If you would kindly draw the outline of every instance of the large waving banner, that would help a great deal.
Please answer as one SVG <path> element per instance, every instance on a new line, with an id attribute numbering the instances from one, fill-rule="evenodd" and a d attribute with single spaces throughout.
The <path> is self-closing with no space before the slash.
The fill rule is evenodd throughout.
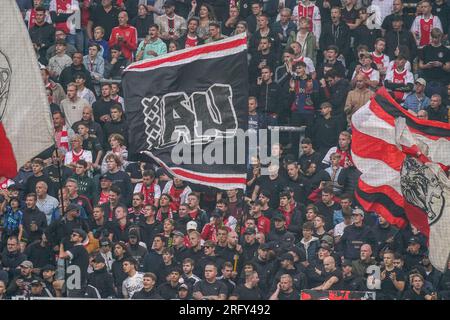
<path id="1" fill-rule="evenodd" d="M 243 34 L 220 41 L 179 51 L 150 60 L 145 60 L 131 65 L 125 70 L 122 81 L 125 99 L 126 115 L 129 122 L 130 153 L 146 153 L 173 174 L 186 181 L 224 189 L 243 188 L 245 184 L 245 142 L 240 139 L 247 124 L 247 99 L 248 89 L 246 36 Z"/>
<path id="2" fill-rule="evenodd" d="M 408 221 L 429 238 L 430 259 L 433 265 L 441 271 L 445 269 L 450 250 L 450 183 L 447 174 L 450 164 L 450 125 L 441 122 L 418 119 L 398 105 L 384 89 L 380 89 L 372 99 L 352 116 L 352 155 L 355 165 L 362 172 L 355 195 L 359 203 L 368 211 L 373 211 L 385 217 L 391 223 L 403 228 Z"/>

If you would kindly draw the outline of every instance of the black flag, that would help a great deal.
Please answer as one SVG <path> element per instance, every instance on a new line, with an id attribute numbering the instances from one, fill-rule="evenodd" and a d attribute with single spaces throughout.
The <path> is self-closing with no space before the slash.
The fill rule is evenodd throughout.
<path id="1" fill-rule="evenodd" d="M 127 118 L 129 122 L 129 153 L 146 153 L 172 174 L 189 182 L 211 186 L 223 189 L 243 188 L 246 180 L 245 157 L 245 141 L 241 137 L 247 125 L 248 76 L 247 71 L 247 42 L 245 34 L 220 41 L 179 51 L 153 59 L 134 63 L 125 70 L 122 81 L 124 92 Z"/>

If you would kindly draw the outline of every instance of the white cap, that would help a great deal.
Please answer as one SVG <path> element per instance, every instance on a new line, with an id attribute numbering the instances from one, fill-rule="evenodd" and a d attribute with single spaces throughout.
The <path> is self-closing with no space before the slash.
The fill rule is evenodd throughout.
<path id="1" fill-rule="evenodd" d="M 197 230 L 197 228 L 198 224 L 194 221 L 189 221 L 186 226 L 187 231 L 192 230 Z"/>

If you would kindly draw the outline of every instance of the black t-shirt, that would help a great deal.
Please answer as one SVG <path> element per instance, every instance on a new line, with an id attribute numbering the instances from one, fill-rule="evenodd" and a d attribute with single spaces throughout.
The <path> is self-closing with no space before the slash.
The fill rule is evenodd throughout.
<path id="1" fill-rule="evenodd" d="M 151 248 L 155 235 L 159 234 L 163 232 L 163 227 L 161 223 L 159 221 L 155 220 L 156 221 L 152 224 L 147 224 L 144 220 L 139 223 L 140 232 L 141 236 L 141 240 L 146 244 L 148 248 Z"/>
<path id="2" fill-rule="evenodd" d="M 412 288 L 405 292 L 403 296 L 403 300 L 426 300 L 425 298 L 426 292 L 422 289 L 418 295 Z"/>
<path id="3" fill-rule="evenodd" d="M 271 208 L 277 208 L 279 204 L 279 194 L 282 190 L 283 188 L 287 186 L 287 181 L 279 175 L 275 180 L 271 180 L 269 177 L 264 175 L 258 178 L 256 184 L 260 187 L 259 191 L 266 191 L 270 192 L 271 196 L 270 202 L 269 204 Z"/>
<path id="4" fill-rule="evenodd" d="M 85 284 L 87 277 L 87 271 L 89 264 L 89 255 L 87 251 L 84 247 L 83 245 L 76 245 L 71 248 L 72 249 L 67 250 L 71 255 L 69 266 L 75 265 L 79 267 L 80 268 L 81 276 L 81 281 L 82 285 Z M 70 277 L 71 274 L 66 275 Z"/>
<path id="5" fill-rule="evenodd" d="M 255 287 L 251 289 L 250 289 L 244 285 L 238 285 L 232 294 L 232 296 L 236 296 L 239 300 L 262 300 L 262 295 L 260 290 L 259 287 Z"/>
<path id="6" fill-rule="evenodd" d="M 316 205 L 321 215 L 325 216 L 325 227 L 324 227 L 327 232 L 332 229 L 334 228 L 333 218 L 334 214 L 334 212 L 342 209 L 339 203 L 336 202 L 335 201 L 333 205 L 329 206 L 325 205 L 321 200 L 320 202 L 316 203 Z"/>
<path id="7" fill-rule="evenodd" d="M 25 189 L 25 193 L 27 194 L 36 192 L 36 184 L 41 181 L 45 182 L 48 186 L 48 194 L 55 194 L 53 189 L 53 185 L 52 182 L 49 177 L 45 174 L 42 175 L 38 177 L 34 175 L 30 176 L 27 181 L 26 184 Z"/>
<path id="8" fill-rule="evenodd" d="M 294 289 L 291 293 L 287 293 L 280 291 L 279 296 L 278 294 L 278 299 L 281 300 L 300 300 L 300 292 Z"/>
<path id="9" fill-rule="evenodd" d="M 217 280 L 213 283 L 209 283 L 208 281 L 204 280 L 198 282 L 194 285 L 194 289 L 193 292 L 200 292 L 205 296 L 217 296 L 221 294 L 227 295 L 228 291 L 227 287 L 226 286 L 223 282 Z"/>
<path id="10" fill-rule="evenodd" d="M 431 45 L 428 45 L 423 48 L 421 57 L 420 58 L 423 62 L 425 64 L 432 61 L 438 61 L 444 64 L 450 60 L 450 50 L 444 46 L 435 47 Z M 444 83 L 447 83 L 449 78 L 449 73 L 444 71 L 442 67 L 432 67 L 434 68 L 426 69 L 422 70 L 423 74 L 423 78 L 428 81 L 436 81 Z"/>
<path id="11" fill-rule="evenodd" d="M 328 290 L 337 290 L 341 289 L 341 285 L 342 279 L 343 276 L 341 271 L 337 269 L 331 272 L 326 272 L 324 273 L 324 277 L 325 281 L 327 281 L 333 277 L 337 277 L 338 278 L 338 282 L 334 283 Z"/>
<path id="12" fill-rule="evenodd" d="M 98 152 L 103 150 L 101 142 L 95 137 L 95 138 L 91 136 L 84 140 L 83 139 L 83 144 L 82 148 L 85 150 L 91 151 L 92 155 L 92 159 L 94 163 L 97 158 Z"/>
<path id="13" fill-rule="evenodd" d="M 107 13 L 104 9 L 102 5 L 99 5 L 93 9 L 91 13 L 90 18 L 93 22 L 93 28 L 100 26 L 105 29 L 104 40 L 108 41 L 110 37 L 112 29 L 116 26 L 118 26 L 118 20 L 119 10 L 114 7 Z"/>
<path id="14" fill-rule="evenodd" d="M 405 281 L 406 277 L 404 272 L 397 268 L 392 269 L 394 270 L 388 271 L 384 268 L 382 268 L 381 271 L 382 273 L 385 269 L 386 270 L 386 274 L 385 278 L 381 281 L 381 291 L 379 295 L 381 298 L 388 299 L 394 299 L 398 298 L 399 291 L 396 289 L 390 277 L 391 273 L 395 273 L 397 281 Z"/>
<path id="15" fill-rule="evenodd" d="M 103 237 L 107 237 L 111 232 L 112 234 L 112 229 L 113 223 L 109 221 L 108 222 L 106 218 L 105 217 L 103 225 L 98 225 L 94 219 L 90 219 L 88 222 L 89 228 L 89 230 L 93 232 L 94 238 L 99 239 Z"/>
<path id="16" fill-rule="evenodd" d="M 109 115 L 110 113 L 110 108 L 117 103 L 113 100 L 107 101 L 100 99 L 93 103 L 93 109 L 94 117 L 95 121 L 101 124 L 104 124 L 100 120 L 101 117 L 105 115 Z"/>
<path id="17" fill-rule="evenodd" d="M 345 8 L 341 9 L 341 18 L 345 23 L 349 23 L 354 24 L 358 18 L 359 16 L 358 12 L 354 7 L 350 10 L 348 10 L 344 7 Z"/>

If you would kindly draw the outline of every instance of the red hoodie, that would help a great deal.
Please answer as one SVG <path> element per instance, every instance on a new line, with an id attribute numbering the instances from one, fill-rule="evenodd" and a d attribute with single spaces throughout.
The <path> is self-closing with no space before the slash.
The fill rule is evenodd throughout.
<path id="1" fill-rule="evenodd" d="M 124 26 L 118 26 L 113 28 L 111 34 L 110 38 L 109 43 L 110 48 L 115 45 L 119 45 L 121 47 L 121 51 L 124 57 L 130 61 L 134 60 L 133 59 L 133 53 L 137 48 L 137 32 L 135 27 L 128 25 Z M 119 42 L 117 38 L 118 35 L 120 35 L 123 37 L 123 41 Z"/>

